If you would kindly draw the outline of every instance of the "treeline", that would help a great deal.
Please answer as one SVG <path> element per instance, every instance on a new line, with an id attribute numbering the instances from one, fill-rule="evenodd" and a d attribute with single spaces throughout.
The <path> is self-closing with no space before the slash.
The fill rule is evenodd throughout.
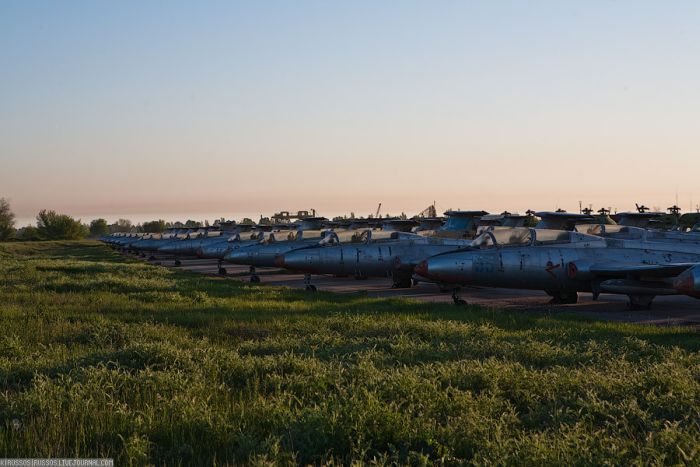
<path id="1" fill-rule="evenodd" d="M 29 225 L 17 229 L 15 225 L 15 216 L 8 201 L 0 197 L 0 241 L 76 240 L 88 237 L 96 238 L 105 235 L 122 232 L 140 232 L 159 233 L 173 227 L 197 228 L 202 224 L 191 219 L 184 223 L 178 222 L 167 222 L 161 219 L 134 225 L 129 219 L 120 219 L 114 223 L 110 224 L 103 218 L 94 219 L 88 225 L 67 215 L 58 213 L 52 210 L 41 210 L 36 217 L 36 225 Z"/>

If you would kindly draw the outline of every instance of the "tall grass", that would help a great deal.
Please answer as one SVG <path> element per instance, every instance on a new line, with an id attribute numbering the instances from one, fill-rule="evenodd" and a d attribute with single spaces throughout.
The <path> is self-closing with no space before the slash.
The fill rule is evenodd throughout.
<path id="1" fill-rule="evenodd" d="M 514 312 L 368 298 L 362 295 L 312 294 L 175 271 L 129 260 L 89 241 L 0 245 L 0 457 L 114 457 L 118 464 L 304 464 L 308 463 L 493 464 L 700 464 L 700 336 L 692 329 L 647 327 L 591 321 L 564 315 Z"/>

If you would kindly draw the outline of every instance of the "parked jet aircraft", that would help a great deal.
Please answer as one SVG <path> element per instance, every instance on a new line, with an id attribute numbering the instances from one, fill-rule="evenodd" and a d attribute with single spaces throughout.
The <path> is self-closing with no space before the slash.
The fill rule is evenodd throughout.
<path id="1" fill-rule="evenodd" d="M 364 230 L 360 235 L 353 238 L 347 243 L 342 242 L 331 246 L 315 245 L 311 247 L 294 249 L 278 257 L 275 263 L 277 266 L 305 273 L 307 289 L 316 290 L 310 283 L 310 274 L 352 275 L 359 279 L 370 277 L 392 277 L 394 287 L 411 287 L 414 266 L 427 257 L 468 245 L 471 241 L 452 238 L 430 237 L 411 233 Z"/>
<path id="2" fill-rule="evenodd" d="M 484 286 L 544 290 L 557 301 L 563 303 L 576 303 L 580 291 L 592 292 L 595 300 L 602 292 L 628 295 L 631 309 L 648 309 L 656 295 L 684 294 L 700 298 L 700 253 L 679 252 L 660 249 L 628 248 L 604 238 L 576 232 L 529 229 L 515 229 L 483 233 L 469 249 L 434 256 L 420 263 L 414 270 L 418 275 L 443 284 Z M 459 300 L 455 293 L 455 302 Z"/>
<path id="3" fill-rule="evenodd" d="M 244 265 L 250 266 L 251 282 L 259 282 L 259 278 L 255 272 L 257 267 L 275 267 L 275 260 L 278 256 L 290 251 L 296 249 L 318 244 L 329 231 L 325 230 L 299 230 L 297 231 L 271 233 L 262 241 L 254 245 L 244 246 L 239 249 L 233 250 L 226 253 L 223 259 L 228 263 Z"/>
<path id="4" fill-rule="evenodd" d="M 445 223 L 436 230 L 428 231 L 419 231 L 419 235 L 402 232 L 380 231 L 368 231 L 347 241 L 336 243 L 326 242 L 322 245 L 313 245 L 287 253 L 277 259 L 276 266 L 306 272 L 307 289 L 316 290 L 310 283 L 310 274 L 352 275 L 359 279 L 370 277 L 391 277 L 394 287 L 411 287 L 414 266 L 420 261 L 431 255 L 468 245 L 470 240 L 477 231 L 479 220 L 489 214 L 484 211 L 457 211 L 451 210 L 444 213 L 447 217 Z"/>

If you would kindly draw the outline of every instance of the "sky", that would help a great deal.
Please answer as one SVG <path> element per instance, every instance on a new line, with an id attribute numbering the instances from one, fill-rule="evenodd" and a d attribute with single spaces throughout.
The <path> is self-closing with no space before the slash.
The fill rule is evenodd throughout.
<path id="1" fill-rule="evenodd" d="M 700 202 L 700 2 L 694 1 L 332 1 L 196 2 L 124 0 L 120 2 L 1 0 L 0 9 L 0 197 L 9 198 L 21 223 L 30 221 L 43 207 L 83 218 L 128 216 L 135 220 L 259 216 L 282 210 L 316 209 L 322 215 L 373 213 L 380 201 L 383 213 L 416 213 L 436 200 L 438 208 L 484 209 L 491 212 L 566 209 L 577 212 L 580 204 L 628 210 L 637 202 L 665 208 L 677 201 L 686 212 Z"/>

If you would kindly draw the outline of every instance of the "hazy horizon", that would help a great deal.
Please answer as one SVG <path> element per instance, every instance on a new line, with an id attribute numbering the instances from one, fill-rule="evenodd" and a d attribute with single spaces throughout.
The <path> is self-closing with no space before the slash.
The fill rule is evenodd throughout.
<path id="1" fill-rule="evenodd" d="M 484 209 L 491 212 L 566 209 L 578 212 L 578 202 L 630 211 L 636 202 L 664 209 L 677 201 L 686 213 L 699 203 L 700 129 L 700 2 L 611 2 L 353 2 L 135 2 L 102 3 L 75 1 L 41 3 L 9 0 L 0 3 L 0 58 L 5 65 L 0 93 L 0 197 L 9 198 L 19 221 L 32 220 L 43 207 L 83 218 L 131 216 L 142 220 L 191 215 L 269 215 L 280 210 L 316 209 L 321 215 L 370 214 L 381 201 L 385 212 L 414 214 L 436 200 L 439 208 Z"/>

